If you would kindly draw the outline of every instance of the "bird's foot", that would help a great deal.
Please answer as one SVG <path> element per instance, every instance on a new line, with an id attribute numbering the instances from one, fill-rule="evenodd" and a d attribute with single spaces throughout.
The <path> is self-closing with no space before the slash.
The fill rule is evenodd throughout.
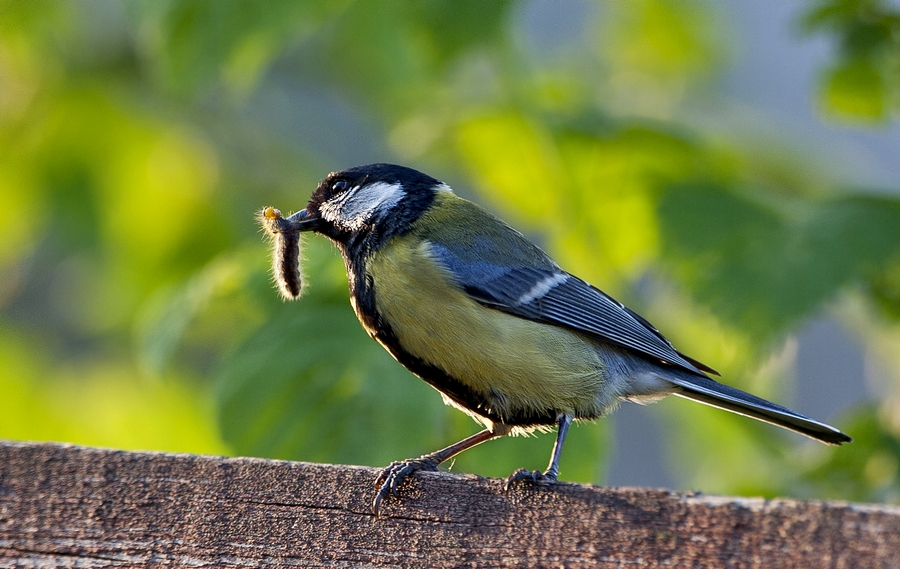
<path id="1" fill-rule="evenodd" d="M 382 501 L 390 495 L 399 498 L 398 488 L 404 480 L 419 470 L 437 471 L 439 462 L 432 455 L 425 455 L 416 459 L 409 459 L 402 461 L 395 461 L 385 468 L 376 480 L 376 485 L 379 489 L 373 501 L 372 508 L 377 518 Z"/>
<path id="2" fill-rule="evenodd" d="M 557 481 L 557 475 L 549 472 L 545 473 L 538 471 L 531 471 L 524 469 L 519 469 L 510 475 L 507 479 L 505 485 L 504 490 L 508 492 L 513 485 L 522 482 L 528 483 L 533 486 L 542 486 L 549 485 Z"/>

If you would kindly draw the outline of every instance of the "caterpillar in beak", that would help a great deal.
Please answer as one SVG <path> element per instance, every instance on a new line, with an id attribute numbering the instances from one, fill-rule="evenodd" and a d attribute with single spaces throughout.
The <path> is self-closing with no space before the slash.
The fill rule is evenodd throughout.
<path id="1" fill-rule="evenodd" d="M 303 282 L 300 271 L 300 252 L 301 244 L 300 231 L 296 222 L 290 219 L 283 217 L 281 211 L 270 206 L 264 208 L 259 215 L 259 220 L 264 230 L 270 238 L 273 244 L 272 259 L 272 267 L 274 279 L 281 294 L 285 300 L 293 300 L 300 296 Z"/>

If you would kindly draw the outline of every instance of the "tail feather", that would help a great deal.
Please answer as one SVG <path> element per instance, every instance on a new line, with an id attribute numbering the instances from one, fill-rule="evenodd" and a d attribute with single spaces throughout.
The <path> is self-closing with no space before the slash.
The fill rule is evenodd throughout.
<path id="1" fill-rule="evenodd" d="M 681 391 L 675 392 L 674 394 L 691 400 L 782 427 L 828 444 L 837 445 L 851 442 L 852 438 L 833 427 L 795 412 L 789 409 L 703 376 L 685 373 L 666 374 L 665 379 L 680 387 Z"/>

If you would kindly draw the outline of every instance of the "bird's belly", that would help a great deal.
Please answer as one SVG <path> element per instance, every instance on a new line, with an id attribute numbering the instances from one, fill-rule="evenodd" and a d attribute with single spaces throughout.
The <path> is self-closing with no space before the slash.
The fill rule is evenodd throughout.
<path id="1" fill-rule="evenodd" d="M 399 245 L 388 255 L 379 252 L 369 261 L 368 270 L 372 279 L 376 309 L 390 326 L 403 351 L 441 370 L 491 405 L 493 411 L 507 422 L 515 425 L 516 417 L 541 416 L 552 418 L 559 412 L 571 413 L 578 417 L 592 418 L 602 414 L 615 404 L 617 396 L 608 386 L 603 362 L 592 339 L 556 326 L 542 324 L 479 305 L 450 280 L 450 275 L 430 254 L 426 243 L 414 247 Z M 440 390 L 440 383 L 428 380 Z"/>

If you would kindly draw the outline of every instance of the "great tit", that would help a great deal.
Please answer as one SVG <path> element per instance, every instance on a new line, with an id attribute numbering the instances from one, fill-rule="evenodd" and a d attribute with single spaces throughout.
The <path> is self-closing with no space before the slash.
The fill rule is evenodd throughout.
<path id="1" fill-rule="evenodd" d="M 485 427 L 482 431 L 439 451 L 391 464 L 379 476 L 373 507 L 377 515 L 379 504 L 416 470 L 431 470 L 462 451 L 496 437 L 559 427 L 547 470 L 543 473 L 520 470 L 512 474 L 506 484 L 522 480 L 538 484 L 557 481 L 561 451 L 572 420 L 591 420 L 608 414 L 623 400 L 644 404 L 675 395 L 777 425 L 829 444 L 839 445 L 853 440 L 835 428 L 709 378 L 718 372 L 678 351 L 651 323 L 598 289 L 562 269 L 547 254 L 514 229 L 476 204 L 456 196 L 448 185 L 416 170 L 392 164 L 369 164 L 330 174 L 317 186 L 306 208 L 285 219 L 284 229 L 316 232 L 334 241 L 342 254 L 348 274 L 351 304 L 364 329 L 400 363 L 440 392 L 445 403 L 465 412 Z"/>

